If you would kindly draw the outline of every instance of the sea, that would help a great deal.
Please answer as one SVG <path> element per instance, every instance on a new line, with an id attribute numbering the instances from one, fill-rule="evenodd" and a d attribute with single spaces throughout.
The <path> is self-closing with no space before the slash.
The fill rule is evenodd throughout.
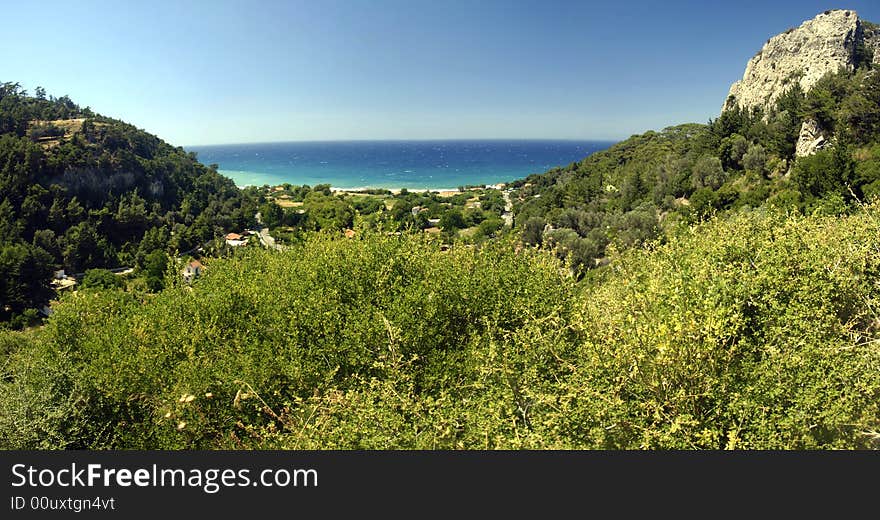
<path id="1" fill-rule="evenodd" d="M 218 164 L 220 173 L 233 179 L 238 186 L 325 184 L 344 189 L 371 188 L 398 188 L 440 190 L 472 185 L 486 185 L 504 183 L 579 161 L 594 152 L 605 149 L 614 143 L 610 141 L 509 140 L 445 140 L 441 141 L 337 141 L 215 145 L 186 147 L 187 151 L 195 152 L 202 164 Z"/>

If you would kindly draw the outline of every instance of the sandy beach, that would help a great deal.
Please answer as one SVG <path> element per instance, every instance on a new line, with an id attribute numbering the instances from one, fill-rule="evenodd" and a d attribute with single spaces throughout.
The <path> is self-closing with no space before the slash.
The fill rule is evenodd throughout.
<path id="1" fill-rule="evenodd" d="M 405 189 L 409 192 L 418 193 L 434 192 L 439 194 L 442 197 L 446 197 L 453 196 L 460 193 L 459 189 L 448 188 L 432 189 L 418 188 L 379 188 L 382 189 L 388 189 L 394 195 L 398 195 L 404 189 Z M 358 194 L 374 188 L 341 188 L 331 187 L 331 191 L 335 193 L 341 193 Z"/>

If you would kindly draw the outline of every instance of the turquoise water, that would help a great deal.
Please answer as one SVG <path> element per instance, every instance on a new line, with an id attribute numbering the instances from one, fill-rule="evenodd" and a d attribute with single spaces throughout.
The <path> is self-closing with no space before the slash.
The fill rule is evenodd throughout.
<path id="1" fill-rule="evenodd" d="M 196 153 L 203 164 L 218 164 L 220 172 L 234 180 L 237 185 L 278 185 L 286 182 L 296 185 L 328 184 L 340 188 L 366 188 L 453 189 L 459 186 L 503 183 L 578 161 L 591 153 L 609 147 L 612 142 L 596 141 L 501 140 L 479 141 L 464 140 L 460 141 L 373 141 L 305 142 L 194 146 L 187 149 Z"/>

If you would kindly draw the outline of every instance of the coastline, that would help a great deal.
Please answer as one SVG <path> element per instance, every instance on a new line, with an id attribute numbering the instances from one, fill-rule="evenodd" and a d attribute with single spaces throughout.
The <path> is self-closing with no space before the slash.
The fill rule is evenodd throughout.
<path id="1" fill-rule="evenodd" d="M 246 145 L 218 145 L 211 147 L 191 147 L 203 164 L 217 164 L 218 173 L 232 179 L 237 186 L 274 186 L 285 183 L 293 185 L 328 185 L 341 192 L 354 192 L 370 189 L 408 190 L 414 192 L 450 192 L 467 185 L 481 186 L 508 183 L 579 161 L 597 151 L 607 148 L 609 141 L 564 141 L 542 140 L 494 141 L 465 140 L 453 142 L 358 142 L 250 144 Z"/>
<path id="2" fill-rule="evenodd" d="M 380 189 L 390 191 L 392 195 L 398 195 L 404 190 L 413 193 L 436 193 L 442 197 L 447 197 L 462 193 L 458 188 L 430 188 L 384 187 L 380 188 L 368 187 L 344 188 L 331 186 L 330 189 L 333 193 L 358 195 L 356 194 L 368 194 L 367 191 Z M 501 190 L 505 189 L 507 183 L 465 187 L 462 191 L 469 191 L 475 189 L 496 189 Z M 237 185 L 237 188 L 242 189 L 254 186 L 252 185 Z"/>
<path id="3" fill-rule="evenodd" d="M 334 193 L 363 194 L 368 190 L 377 189 L 385 189 L 390 191 L 392 195 L 399 195 L 404 189 L 408 192 L 417 193 L 427 193 L 432 192 L 437 193 L 442 197 L 450 196 L 461 193 L 458 188 L 403 188 L 398 187 L 380 188 L 361 187 L 355 188 L 345 188 L 333 187 L 331 186 L 330 190 Z"/>

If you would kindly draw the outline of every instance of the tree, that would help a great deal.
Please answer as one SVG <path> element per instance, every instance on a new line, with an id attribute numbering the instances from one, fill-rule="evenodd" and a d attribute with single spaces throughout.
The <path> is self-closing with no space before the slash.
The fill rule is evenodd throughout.
<path id="1" fill-rule="evenodd" d="M 547 223 L 546 220 L 540 217 L 531 217 L 525 222 L 522 235 L 522 241 L 528 245 L 541 245 L 543 241 L 543 234 Z"/>
<path id="2" fill-rule="evenodd" d="M 446 232 L 453 232 L 459 229 L 466 227 L 462 212 L 457 208 L 452 208 L 443 213 L 440 218 L 439 227 Z"/>
<path id="3" fill-rule="evenodd" d="M 719 158 L 712 156 L 702 156 L 697 160 L 692 169 L 691 180 L 692 188 L 697 189 L 704 188 L 717 189 L 724 183 L 726 176 Z"/>
<path id="4" fill-rule="evenodd" d="M 160 227 L 154 227 L 147 230 L 140 242 L 136 256 L 136 266 L 143 269 L 146 265 L 146 257 L 155 250 L 163 250 L 168 246 L 171 237 L 168 229 L 165 225 Z"/>
<path id="5" fill-rule="evenodd" d="M 693 193 L 689 200 L 689 210 L 693 216 L 698 219 L 708 216 L 713 212 L 718 201 L 718 197 L 716 192 L 708 188 L 700 188 Z"/>
<path id="6" fill-rule="evenodd" d="M 260 214 L 263 224 L 268 227 L 273 228 L 282 225 L 284 217 L 284 211 L 280 206 L 270 201 L 260 206 Z"/>
<path id="7" fill-rule="evenodd" d="M 743 157 L 747 151 L 749 146 L 748 140 L 742 135 L 736 133 L 723 139 L 721 145 L 721 155 L 725 159 L 724 164 L 727 168 L 735 168 L 740 166 Z"/>
<path id="8" fill-rule="evenodd" d="M 108 267 L 113 261 L 114 253 L 106 238 L 98 234 L 88 222 L 82 222 L 68 229 L 64 236 L 64 245 L 63 252 L 65 265 L 75 272 L 81 272 L 89 268 L 100 267 Z"/>
<path id="9" fill-rule="evenodd" d="M 582 238 L 573 229 L 556 229 L 545 234 L 545 238 L 546 244 L 554 248 L 556 254 L 559 259 L 567 262 L 573 273 L 580 275 L 594 265 L 594 258 L 600 256 L 600 252 L 591 240 Z"/>
<path id="10" fill-rule="evenodd" d="M 742 165 L 747 170 L 754 171 L 762 174 L 765 173 L 765 168 L 767 160 L 767 154 L 763 146 L 759 144 L 754 144 L 749 147 L 747 152 L 742 156 Z"/>
<path id="11" fill-rule="evenodd" d="M 154 292 L 161 291 L 164 287 L 165 272 L 168 265 L 168 256 L 164 251 L 157 249 L 148 254 L 145 259 L 144 266 L 145 277 L 148 288 Z"/>
<path id="12" fill-rule="evenodd" d="M 880 106 L 861 93 L 855 93 L 841 102 L 838 114 L 839 128 L 853 141 L 859 143 L 867 142 L 875 136 L 880 125 Z"/>
<path id="13" fill-rule="evenodd" d="M 10 241 L 17 240 L 20 236 L 22 231 L 21 227 L 21 223 L 16 217 L 14 208 L 8 199 L 4 199 L 0 204 L 0 236 L 3 240 Z"/>
<path id="14" fill-rule="evenodd" d="M 484 237 L 491 237 L 504 227 L 504 221 L 497 217 L 491 217 L 479 223 L 478 230 L 478 234 Z"/>
<path id="15" fill-rule="evenodd" d="M 41 229 L 34 232 L 32 243 L 35 247 L 40 247 L 51 255 L 54 259 L 61 258 L 62 254 L 61 249 L 56 235 L 53 230 L 45 229 Z"/>
<path id="16" fill-rule="evenodd" d="M 62 264 L 71 273 L 135 262 L 141 268 L 147 254 L 157 249 L 186 251 L 228 229 L 241 229 L 251 224 L 257 210 L 255 193 L 236 189 L 233 181 L 219 175 L 215 168 L 207 167 L 195 161 L 194 156 L 124 122 L 97 115 L 88 109 L 80 109 L 69 97 L 52 98 L 40 86 L 32 98 L 16 83 L 1 83 L 0 88 L 0 234 L 4 245 L 22 246 L 7 252 L 11 288 L 22 291 L 20 268 L 28 269 L 35 262 L 21 263 L 24 254 L 39 257 L 39 250 L 52 256 L 46 265 L 56 268 Z M 88 118 L 72 138 L 59 140 L 49 149 L 28 139 L 64 135 L 64 128 L 47 123 L 36 125 L 33 121 L 50 121 L 67 118 Z"/>
<path id="17" fill-rule="evenodd" d="M 7 319 L 13 314 L 18 314 L 29 308 L 37 308 L 47 304 L 53 293 L 50 284 L 53 266 L 52 257 L 41 248 L 22 243 L 3 245 L 0 249 L 0 315 Z"/>
<path id="18" fill-rule="evenodd" d="M 854 165 L 847 148 L 840 144 L 821 150 L 811 156 L 799 158 L 794 167 L 792 177 L 802 193 L 818 197 L 833 193 L 837 193 L 847 199 L 851 196 L 846 186 L 851 185 L 854 174 Z"/>
<path id="19" fill-rule="evenodd" d="M 138 195 L 136 191 L 129 195 L 121 198 L 118 204 L 116 212 L 112 217 L 114 229 L 112 235 L 119 243 L 135 239 L 142 236 L 149 227 L 149 213 L 146 205 L 146 201 Z"/>
<path id="20" fill-rule="evenodd" d="M 808 94 L 803 105 L 803 116 L 815 119 L 821 127 L 833 131 L 834 125 L 835 100 L 830 90 L 821 86 L 817 85 Z"/>
<path id="21" fill-rule="evenodd" d="M 110 271 L 105 269 L 91 269 L 86 271 L 80 284 L 83 289 L 111 289 L 125 287 L 121 278 Z"/>
<path id="22" fill-rule="evenodd" d="M 384 204 L 382 200 L 374 197 L 363 197 L 365 198 L 356 199 L 353 204 L 355 210 L 362 215 L 367 215 L 380 212 L 384 209 Z"/>
<path id="23" fill-rule="evenodd" d="M 48 222 L 52 229 L 56 231 L 62 231 L 65 225 L 65 213 L 63 199 L 57 197 L 54 198 L 48 214 Z"/>
<path id="24" fill-rule="evenodd" d="M 462 213 L 464 227 L 470 227 L 475 226 L 487 218 L 485 213 L 482 209 L 478 208 L 466 208 Z"/>

